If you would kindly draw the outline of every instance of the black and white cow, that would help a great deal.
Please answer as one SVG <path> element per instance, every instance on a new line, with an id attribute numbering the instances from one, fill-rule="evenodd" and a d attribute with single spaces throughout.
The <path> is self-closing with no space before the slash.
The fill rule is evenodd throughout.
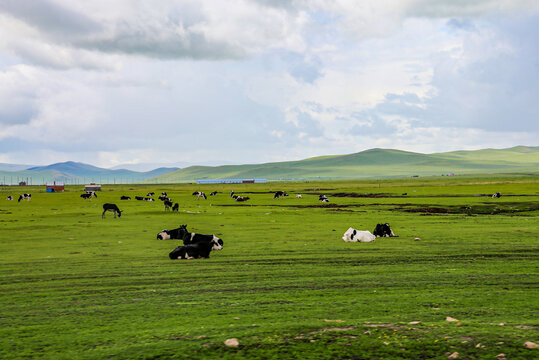
<path id="1" fill-rule="evenodd" d="M 168 197 L 166 196 L 168 196 L 166 192 L 162 192 L 161 195 L 162 196 Z"/>
<path id="2" fill-rule="evenodd" d="M 223 246 L 213 240 L 209 242 L 205 241 L 186 245 L 178 247 L 169 253 L 169 258 L 173 260 L 178 259 L 188 259 L 209 258 L 211 250 L 221 250 Z"/>
<path id="3" fill-rule="evenodd" d="M 135 199 L 141 201 L 145 200 L 144 199 L 144 197 L 140 196 L 135 196 Z"/>
<path id="4" fill-rule="evenodd" d="M 377 237 L 368 231 L 363 231 L 357 230 L 351 227 L 344 233 L 344 234 L 342 238 L 345 242 L 371 242 L 375 241 L 376 238 Z"/>
<path id="5" fill-rule="evenodd" d="M 230 193 L 230 197 L 233 197 L 234 195 L 234 190 L 231 190 Z"/>
<path id="6" fill-rule="evenodd" d="M 165 211 L 169 211 L 170 209 L 173 205 L 173 203 L 172 202 L 168 200 L 164 200 L 164 203 Z"/>
<path id="7" fill-rule="evenodd" d="M 179 204 L 177 203 L 175 203 L 172 208 L 173 213 L 174 211 L 178 212 L 179 208 Z"/>
<path id="8" fill-rule="evenodd" d="M 492 195 L 492 198 L 501 198 L 501 194 L 500 192 L 496 192 L 496 193 Z"/>
<path id="9" fill-rule="evenodd" d="M 103 209 L 102 218 L 104 218 L 107 211 L 109 211 L 113 212 L 115 219 L 117 214 L 119 218 L 121 215 L 122 211 L 120 211 L 116 204 L 109 203 L 105 203 L 104 205 L 103 203 Z"/>
<path id="10" fill-rule="evenodd" d="M 92 196 L 93 197 L 97 198 L 97 194 L 93 191 L 89 191 L 79 196 L 85 200 L 91 200 Z"/>
<path id="11" fill-rule="evenodd" d="M 13 198 L 10 194 L 9 196 L 7 196 L 6 200 L 10 200 L 9 201 L 13 200 Z"/>
<path id="12" fill-rule="evenodd" d="M 144 201 L 151 202 L 156 201 L 152 198 L 150 197 L 146 197 L 145 196 Z"/>
<path id="13" fill-rule="evenodd" d="M 31 194 L 20 194 L 19 199 L 18 197 L 18 202 L 20 202 L 22 200 L 26 200 L 30 201 L 31 199 Z"/>
<path id="14" fill-rule="evenodd" d="M 149 197 L 153 196 L 155 193 L 154 192 L 150 192 L 145 196 Z"/>
<path id="15" fill-rule="evenodd" d="M 162 201 L 169 200 L 169 201 L 171 200 L 167 197 L 168 196 L 162 195 L 157 198 Z"/>
<path id="16" fill-rule="evenodd" d="M 158 240 L 179 239 L 183 239 L 185 234 L 187 233 L 186 225 L 181 225 L 179 228 L 170 230 L 165 229 L 160 232 L 156 235 Z"/>
<path id="17" fill-rule="evenodd" d="M 235 201 L 242 202 L 244 202 L 250 199 L 249 197 L 237 196 L 235 194 Z"/>
<path id="18" fill-rule="evenodd" d="M 121 200 L 131 200 L 131 197 L 127 196 L 121 196 Z"/>
<path id="19" fill-rule="evenodd" d="M 327 197 L 326 195 L 319 195 L 319 201 L 324 202 L 328 202 L 330 201 Z"/>
<path id="20" fill-rule="evenodd" d="M 373 232 L 373 234 L 377 237 L 398 237 L 398 236 L 394 234 L 390 227 L 391 226 L 387 223 L 383 223 L 385 224 L 377 224 Z"/>
<path id="21" fill-rule="evenodd" d="M 205 199 L 207 199 L 207 198 L 204 192 L 196 191 L 192 193 L 192 195 L 197 196 L 197 200 L 201 199 L 199 198 L 201 197 Z"/>
<path id="22" fill-rule="evenodd" d="M 282 191 L 278 191 L 276 192 L 275 193 L 273 199 L 276 199 L 281 198 L 289 195 L 286 192 Z"/>
<path id="23" fill-rule="evenodd" d="M 221 250 L 223 246 L 223 240 L 219 238 L 212 234 L 213 235 L 208 235 L 195 233 L 185 232 L 183 235 L 182 239 L 184 243 L 184 245 L 188 245 L 197 243 L 206 242 L 210 242 L 215 243 L 216 248 L 213 249 L 216 250 Z"/>
<path id="24" fill-rule="evenodd" d="M 210 196 L 214 196 L 219 192 L 216 191 L 214 191 L 209 194 Z"/>

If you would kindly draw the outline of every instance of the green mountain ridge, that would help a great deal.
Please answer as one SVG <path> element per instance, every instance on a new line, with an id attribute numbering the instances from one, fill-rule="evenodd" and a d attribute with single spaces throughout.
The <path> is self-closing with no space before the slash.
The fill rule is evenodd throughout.
<path id="1" fill-rule="evenodd" d="M 497 173 L 539 173 L 539 147 L 519 146 L 506 149 L 488 149 L 465 151 L 456 151 L 443 153 L 425 154 L 393 149 L 371 149 L 353 154 L 321 156 L 296 161 L 276 162 L 260 164 L 231 165 L 219 166 L 192 166 L 147 180 L 151 182 L 182 182 L 193 181 L 198 179 L 265 178 L 269 180 L 290 179 L 322 179 L 326 178 L 337 179 L 407 176 L 419 175 L 423 176 L 438 175 L 445 175 L 449 173 L 464 174 Z"/>

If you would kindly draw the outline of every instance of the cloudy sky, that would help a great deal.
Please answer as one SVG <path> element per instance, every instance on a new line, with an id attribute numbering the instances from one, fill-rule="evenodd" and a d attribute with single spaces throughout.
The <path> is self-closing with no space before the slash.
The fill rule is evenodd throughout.
<path id="1" fill-rule="evenodd" d="M 539 143 L 539 0 L 159 0 L 0 0 L 0 163 L 44 164 L 72 160 L 105 167 L 127 164 L 197 164 L 252 163 L 300 159 L 319 155 L 352 153 L 376 147 L 431 153 L 463 149 L 498 148 Z"/>

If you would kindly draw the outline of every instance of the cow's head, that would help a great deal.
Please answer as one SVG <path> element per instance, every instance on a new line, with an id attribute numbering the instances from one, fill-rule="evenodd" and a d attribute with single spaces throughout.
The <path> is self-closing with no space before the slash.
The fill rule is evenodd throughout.
<path id="1" fill-rule="evenodd" d="M 212 250 L 222 250 L 223 246 L 223 240 L 219 238 L 214 235 L 213 234 L 213 238 L 211 242 L 212 248 Z"/>
<path id="2" fill-rule="evenodd" d="M 164 229 L 164 230 L 157 234 L 157 239 L 160 240 L 165 240 L 170 239 L 170 233 L 169 235 L 168 230 Z"/>

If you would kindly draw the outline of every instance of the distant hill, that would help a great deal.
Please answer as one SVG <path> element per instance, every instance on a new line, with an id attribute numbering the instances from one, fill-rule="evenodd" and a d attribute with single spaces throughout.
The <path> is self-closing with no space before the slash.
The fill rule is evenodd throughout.
<path id="1" fill-rule="evenodd" d="M 31 184 L 40 184 L 53 181 L 62 182 L 69 184 L 81 184 L 89 182 L 104 183 L 131 183 L 142 182 L 147 179 L 154 178 L 167 173 L 178 170 L 178 168 L 160 168 L 145 172 L 140 172 L 122 169 L 112 170 L 98 167 L 84 163 L 68 161 L 68 162 L 57 163 L 45 166 L 34 166 L 24 170 L 14 171 L 4 171 L 0 170 L 0 183 L 14 184 L 20 181 L 27 181 Z"/>
<path id="2" fill-rule="evenodd" d="M 259 164 L 217 166 L 213 167 L 205 166 L 192 166 L 162 175 L 148 181 L 169 183 L 192 181 L 199 179 L 238 178 L 265 178 L 269 180 L 290 179 L 342 179 L 378 177 L 446 175 L 450 173 L 463 174 L 510 173 L 534 173 L 539 174 L 539 147 L 519 146 L 507 149 L 489 149 L 470 151 L 457 151 L 444 153 L 426 154 L 390 149 L 372 149 L 353 154 L 315 157 L 297 161 L 279 162 Z"/>

